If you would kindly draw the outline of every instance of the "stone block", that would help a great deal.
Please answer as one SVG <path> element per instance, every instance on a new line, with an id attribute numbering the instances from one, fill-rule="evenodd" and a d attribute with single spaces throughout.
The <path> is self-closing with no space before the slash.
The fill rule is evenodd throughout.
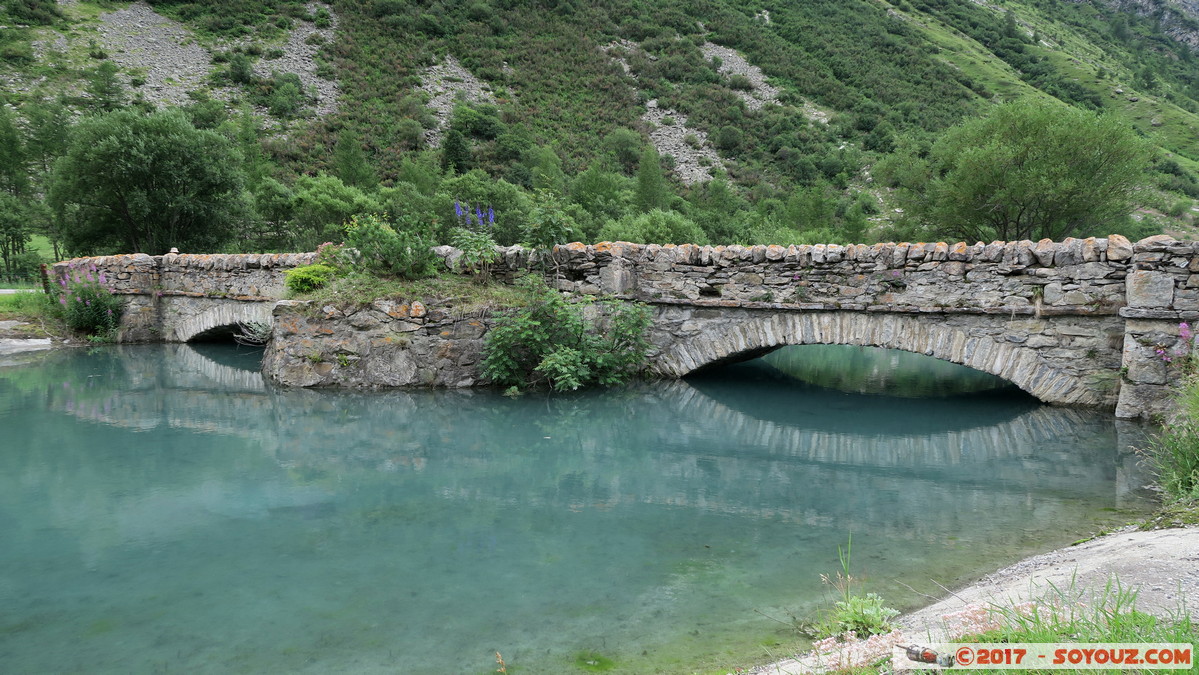
<path id="1" fill-rule="evenodd" d="M 1031 249 L 1037 263 L 1044 267 L 1053 265 L 1056 255 L 1059 250 L 1059 244 L 1046 237 L 1036 243 Z"/>
<path id="2" fill-rule="evenodd" d="M 1111 234 L 1107 239 L 1107 259 L 1110 261 L 1127 261 L 1132 257 L 1134 249 L 1132 244 L 1125 236 L 1118 234 Z"/>
<path id="3" fill-rule="evenodd" d="M 1139 384 L 1124 382 L 1120 388 L 1119 397 L 1115 413 L 1117 418 L 1124 419 L 1166 417 L 1174 410 L 1176 393 L 1173 387 L 1163 385 Z"/>
<path id="4" fill-rule="evenodd" d="M 1166 309 L 1172 306 L 1174 298 L 1174 276 L 1158 272 L 1138 270 L 1129 273 L 1126 280 L 1126 296 L 1128 306 L 1132 308 L 1155 308 Z"/>

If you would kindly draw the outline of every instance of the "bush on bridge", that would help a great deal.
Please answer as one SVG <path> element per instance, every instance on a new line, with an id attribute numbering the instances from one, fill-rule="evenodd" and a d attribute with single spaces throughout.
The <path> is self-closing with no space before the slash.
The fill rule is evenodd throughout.
<path id="1" fill-rule="evenodd" d="M 513 310 L 500 317 L 488 334 L 484 348 L 483 373 L 500 386 L 548 385 L 555 391 L 573 390 L 590 385 L 615 385 L 627 381 L 644 362 L 650 344 L 645 336 L 651 319 L 646 306 L 619 302 L 603 302 L 595 317 L 585 311 L 591 298 L 572 304 L 559 292 L 546 286 L 539 278 L 530 276 L 518 282 L 536 297 L 528 306 Z"/>
<path id="2" fill-rule="evenodd" d="M 62 317 L 71 330 L 94 336 L 105 337 L 111 335 L 118 327 L 123 309 L 122 300 L 112 292 L 103 273 L 92 263 L 84 265 L 72 261 L 68 275 L 59 279 L 58 300 Z"/>

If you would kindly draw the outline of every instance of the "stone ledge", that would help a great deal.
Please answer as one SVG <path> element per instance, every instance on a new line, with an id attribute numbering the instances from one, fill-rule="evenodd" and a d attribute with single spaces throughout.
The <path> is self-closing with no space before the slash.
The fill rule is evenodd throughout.
<path id="1" fill-rule="evenodd" d="M 1123 318 L 1142 319 L 1161 319 L 1182 320 L 1191 321 L 1199 319 L 1199 311 L 1182 311 L 1149 309 L 1126 307 L 1120 309 L 1119 316 Z"/>

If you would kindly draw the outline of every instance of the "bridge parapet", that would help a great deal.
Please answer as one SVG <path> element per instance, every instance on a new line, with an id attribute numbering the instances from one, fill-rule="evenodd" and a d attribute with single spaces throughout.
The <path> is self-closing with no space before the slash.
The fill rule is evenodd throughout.
<path id="1" fill-rule="evenodd" d="M 1106 238 L 980 243 L 893 243 L 869 245 L 753 246 L 638 245 L 621 242 L 591 245 L 571 244 L 555 248 L 558 286 L 586 293 L 615 293 L 653 302 L 745 307 L 747 302 L 809 310 L 1108 315 L 1131 307 L 1129 314 L 1149 318 L 1199 318 L 1199 244 L 1155 237 L 1133 244 L 1119 234 Z"/>

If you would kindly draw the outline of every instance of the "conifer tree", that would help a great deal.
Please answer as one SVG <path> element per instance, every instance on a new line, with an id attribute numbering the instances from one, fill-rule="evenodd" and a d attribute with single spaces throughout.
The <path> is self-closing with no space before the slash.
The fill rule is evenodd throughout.
<path id="1" fill-rule="evenodd" d="M 650 144 L 642 153 L 636 176 L 636 189 L 634 201 L 636 208 L 643 212 L 647 212 L 657 209 L 669 209 L 670 195 L 661 166 L 659 156 L 654 147 Z"/>

